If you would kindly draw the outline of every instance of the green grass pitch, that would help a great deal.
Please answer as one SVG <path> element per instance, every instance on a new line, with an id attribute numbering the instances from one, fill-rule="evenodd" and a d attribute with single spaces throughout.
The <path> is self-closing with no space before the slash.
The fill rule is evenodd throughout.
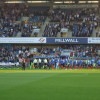
<path id="1" fill-rule="evenodd" d="M 20 70 L 0 70 L 0 100 L 100 100 L 100 70 L 28 70 L 24 71 Z"/>

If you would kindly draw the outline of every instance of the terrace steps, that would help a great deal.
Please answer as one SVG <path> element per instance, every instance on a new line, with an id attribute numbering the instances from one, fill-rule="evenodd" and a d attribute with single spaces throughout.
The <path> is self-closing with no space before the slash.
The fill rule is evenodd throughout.
<path id="1" fill-rule="evenodd" d="M 39 36 L 41 37 L 44 32 L 46 25 L 49 24 L 50 18 L 47 17 L 45 21 L 40 30 Z"/>

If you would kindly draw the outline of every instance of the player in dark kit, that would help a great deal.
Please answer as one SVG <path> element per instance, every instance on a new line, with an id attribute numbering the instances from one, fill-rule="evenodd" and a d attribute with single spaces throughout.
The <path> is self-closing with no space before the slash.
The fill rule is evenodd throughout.
<path id="1" fill-rule="evenodd" d="M 24 57 L 23 59 L 22 64 L 22 70 L 25 70 L 26 61 Z"/>

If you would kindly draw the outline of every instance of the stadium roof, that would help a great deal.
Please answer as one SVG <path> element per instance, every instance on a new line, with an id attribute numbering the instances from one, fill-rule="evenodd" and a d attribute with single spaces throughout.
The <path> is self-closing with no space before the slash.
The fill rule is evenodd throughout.
<path id="1" fill-rule="evenodd" d="M 8 1 L 100 1 L 100 0 L 0 0 L 1 1 L 5 1 L 3 2 Z"/>
<path id="2" fill-rule="evenodd" d="M 80 3 L 78 2 L 83 3 L 92 3 L 96 4 L 94 3 L 98 4 L 99 3 L 100 5 L 100 0 L 0 0 L 0 2 L 4 3 L 2 2 L 7 3 L 26 3 L 24 2 L 29 3 L 43 3 L 52 2 L 65 3 Z"/>

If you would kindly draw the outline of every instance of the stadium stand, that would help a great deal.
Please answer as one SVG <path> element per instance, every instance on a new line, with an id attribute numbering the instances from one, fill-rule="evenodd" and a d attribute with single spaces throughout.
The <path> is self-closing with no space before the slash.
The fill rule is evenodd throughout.
<path id="1" fill-rule="evenodd" d="M 68 60 L 68 61 L 72 60 L 73 62 L 77 60 L 77 61 L 82 60 L 82 61 L 95 59 L 95 60 L 99 61 L 98 60 L 100 56 L 100 54 L 98 53 L 100 49 L 100 46 L 98 45 L 65 45 L 46 47 L 47 46 L 43 47 L 33 47 L 32 45 L 28 46 L 15 46 L 11 45 L 9 46 L 0 46 L 0 63 L 2 67 L 3 63 L 6 67 L 6 64 L 10 63 L 9 65 L 11 64 L 15 66 L 16 64 L 19 65 L 22 58 L 26 58 L 29 66 L 31 62 L 33 63 L 35 58 L 38 62 L 38 58 L 39 59 L 45 60 L 44 59 L 48 60 L 48 63 L 52 62 L 52 60 L 56 61 L 56 59 L 58 59 L 60 64 L 61 64 L 60 60 Z"/>
<path id="2" fill-rule="evenodd" d="M 100 33 L 95 31 L 99 28 L 99 22 L 98 9 L 96 8 L 79 8 L 75 9 L 69 8 L 51 8 L 47 6 L 30 6 L 27 4 L 19 5 L 21 4 L 13 4 L 15 5 L 8 4 L 4 4 L 0 9 L 0 37 L 35 37 L 39 36 L 48 37 L 65 37 L 61 34 L 63 34 L 63 31 L 62 30 L 66 29 L 65 33 L 70 35 L 65 36 L 67 37 L 88 37 L 97 36 L 96 33 Z M 45 30 L 42 32 L 41 30 L 41 29 L 43 25 L 46 26 L 42 30 Z M 48 24 L 44 23 L 46 22 L 44 21 L 48 21 Z M 47 19 L 48 17 L 49 21 L 45 19 Z M 38 31 L 36 30 L 37 28 L 38 30 Z"/>
<path id="3" fill-rule="evenodd" d="M 48 12 L 49 8 L 47 7 L 48 8 L 44 7 L 30 7 L 27 5 L 22 5 L 16 4 L 9 6 L 11 4 L 6 4 L 1 8 L 0 13 L 1 13 L 0 16 L 0 36 L 3 37 L 14 37 L 18 36 L 18 32 L 20 34 L 19 37 L 31 37 L 33 32 L 36 33 L 32 30 L 36 29 L 40 29 L 41 27 L 41 25 L 43 25 L 47 16 L 48 16 Z M 29 19 L 25 20 L 25 18 L 26 17 Z"/>
<path id="4" fill-rule="evenodd" d="M 50 21 L 54 23 L 52 23 L 48 24 L 45 29 L 44 34 L 44 36 L 53 36 L 51 37 L 55 36 L 53 37 L 57 36 L 58 33 L 62 31 L 61 30 L 62 28 L 66 28 L 70 31 L 72 32 L 72 36 L 75 37 L 91 37 L 93 33 L 96 29 L 98 26 L 98 20 L 99 20 L 96 15 L 97 15 L 96 12 L 97 12 L 96 9 L 62 9 L 58 8 L 60 9 L 53 9 L 50 14 Z"/>
<path id="5" fill-rule="evenodd" d="M 83 63 L 86 59 L 85 65 L 86 64 L 90 66 L 93 66 L 93 64 L 98 64 L 100 55 L 100 42 L 99 38 L 84 38 L 87 37 L 100 37 L 100 12 L 98 8 L 100 7 L 100 1 L 99 3 L 99 7 L 97 4 L 92 6 L 92 2 L 90 5 L 86 0 L 86 6 L 85 3 L 78 5 L 79 2 L 71 3 L 67 4 L 63 3 L 67 0 L 63 0 L 61 4 L 56 4 L 55 1 L 47 0 L 50 3 L 47 3 L 43 4 L 39 3 L 35 5 L 35 3 L 27 3 L 30 2 L 26 0 L 23 4 L 17 3 L 11 4 L 4 1 L 3 5 L 0 5 L 0 34 L 1 40 L 0 42 L 2 43 L 2 42 L 3 37 L 7 37 L 3 42 L 4 43 L 7 43 L 7 41 L 8 40 L 8 43 L 13 43 L 9 46 L 1 46 L 4 45 L 0 44 L 0 65 L 19 65 L 23 58 L 25 58 L 29 64 L 38 62 L 38 66 L 39 64 L 39 59 L 43 60 L 43 65 L 47 64 L 55 65 L 56 67 L 55 63 L 59 63 L 64 67 L 65 63 L 67 65 L 73 65 L 74 61 L 79 62 L 81 59 Z M 39 38 L 28 38 L 26 41 L 21 38 L 23 37 L 41 37 Z M 6 39 L 9 37 L 12 37 L 12 40 Z M 90 60 L 95 59 L 94 63 L 90 62 L 92 61 Z M 27 43 L 35 44 L 36 45 L 31 45 Z M 79 39 L 83 39 L 85 41 L 83 41 Z M 16 44 L 18 43 L 22 44 L 20 45 Z M 14 38 L 16 38 L 15 41 L 14 43 Z M 55 37 L 60 37 L 58 38 L 53 38 Z M 47 37 L 51 37 L 52 38 L 47 38 Z M 76 65 L 78 65 L 79 66 L 78 62 Z M 89 59 L 89 63 L 87 63 L 88 61 Z M 22 41 L 19 40 L 22 39 Z M 84 37 L 82 38 L 79 37 Z M 27 45 L 24 44 L 26 43 Z M 52 44 L 55 43 L 54 45 Z M 81 61 L 80 64 L 81 66 Z"/>

